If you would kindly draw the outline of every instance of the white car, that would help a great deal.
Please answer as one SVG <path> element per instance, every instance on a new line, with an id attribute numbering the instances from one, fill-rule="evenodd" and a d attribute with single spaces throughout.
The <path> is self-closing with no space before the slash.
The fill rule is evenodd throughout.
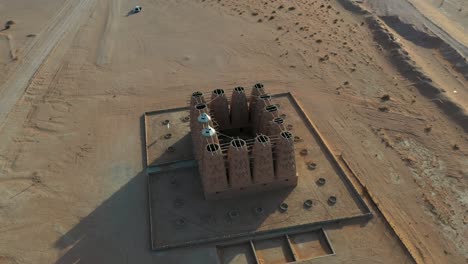
<path id="1" fill-rule="evenodd" d="M 132 10 L 133 13 L 138 13 L 142 11 L 142 7 L 140 6 L 135 6 Z"/>

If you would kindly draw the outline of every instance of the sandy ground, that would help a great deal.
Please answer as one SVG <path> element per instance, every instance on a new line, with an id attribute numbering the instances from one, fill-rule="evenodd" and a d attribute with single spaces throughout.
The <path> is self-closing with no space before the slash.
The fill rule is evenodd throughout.
<path id="1" fill-rule="evenodd" d="M 395 228 L 423 263 L 466 263 L 467 212 L 468 142 L 466 128 L 454 122 L 429 99 L 423 96 L 391 65 L 387 56 L 374 41 L 363 17 L 346 11 L 336 1 L 233 1 L 229 0 L 213 1 L 140 1 L 144 12 L 134 15 L 126 14 L 137 2 L 124 0 L 46 1 L 40 5 L 35 1 L 19 0 L 0 4 L 0 18 L 17 22 L 9 29 L 0 33 L 12 35 L 19 59 L 8 61 L 5 40 L 0 40 L 1 75 L 0 188 L 0 263 L 193 263 L 193 259 L 212 259 L 216 252 L 190 250 L 152 254 L 149 250 L 146 180 L 143 170 L 141 128 L 141 116 L 143 112 L 185 104 L 186 94 L 197 89 L 206 90 L 216 87 L 249 86 L 258 81 L 264 82 L 273 91 L 293 91 L 338 153 L 346 157 Z M 466 87 L 466 81 L 433 69 L 429 74 L 437 82 L 460 82 L 460 87 Z M 419 47 L 408 44 L 408 51 L 420 57 L 427 53 Z M 379 98 L 390 94 L 390 100 L 384 101 Z M 56 5 L 61 12 L 50 12 Z"/>
<path id="2" fill-rule="evenodd" d="M 11 64 L 13 59 L 10 55 L 10 52 L 14 52 L 20 57 L 26 56 L 37 41 L 37 36 L 41 33 L 48 30 L 56 21 L 56 18 L 63 17 L 62 12 L 70 7 L 70 1 L 46 0 L 41 2 L 35 1 L 28 2 L 20 1 L 4 1 L 0 2 L 0 15 L 1 19 L 0 24 L 0 42 L 2 46 L 0 61 L 0 85 L 4 83 L 9 73 L 17 67 Z M 3 30 L 6 22 L 12 20 L 15 24 L 8 30 Z M 7 47 L 5 47 L 5 42 Z"/>

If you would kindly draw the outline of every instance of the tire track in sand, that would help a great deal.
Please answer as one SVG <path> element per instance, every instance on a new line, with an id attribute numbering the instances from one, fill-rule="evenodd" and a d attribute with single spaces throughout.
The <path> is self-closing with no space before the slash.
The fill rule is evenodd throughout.
<path id="1" fill-rule="evenodd" d="M 110 63 L 114 44 L 114 37 L 117 31 L 118 27 L 118 19 L 120 15 L 120 0 L 109 0 L 107 3 L 108 8 L 107 9 L 107 16 L 105 28 L 100 40 L 96 61 L 96 65 L 102 65 Z"/>
<path id="2" fill-rule="evenodd" d="M 11 35 L 10 34 L 0 33 L 0 37 L 1 37 L 6 41 L 7 47 L 8 52 L 9 56 L 8 60 L 17 60 L 18 58 L 16 54 L 16 50 L 13 43 L 13 39 Z M 2 60 L 7 61 L 5 58 L 1 58 L 0 56 L 0 63 Z"/>
<path id="3" fill-rule="evenodd" d="M 25 56 L 10 75 L 8 76 L 6 81 L 0 87 L 0 130 L 1 130 L 8 115 L 16 103 L 21 97 L 28 86 L 31 79 L 50 53 L 53 50 L 66 34 L 73 34 L 77 32 L 80 26 L 80 20 L 86 16 L 90 11 L 90 7 L 94 4 L 95 0 L 84 0 L 80 1 L 74 1 L 70 8 L 71 12 L 61 12 L 54 19 L 54 23 L 44 32 L 39 35 L 37 40 Z"/>

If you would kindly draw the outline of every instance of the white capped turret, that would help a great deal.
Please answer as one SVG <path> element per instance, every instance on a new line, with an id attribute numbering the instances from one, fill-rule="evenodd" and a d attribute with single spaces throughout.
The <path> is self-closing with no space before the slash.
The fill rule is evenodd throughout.
<path id="1" fill-rule="evenodd" d="M 202 113 L 198 118 L 199 119 L 197 119 L 199 123 L 209 123 L 207 122 L 211 121 L 211 117 L 207 114 L 206 113 Z"/>
<path id="2" fill-rule="evenodd" d="M 216 134 L 216 130 L 213 128 L 209 126 L 206 126 L 208 127 L 202 129 L 202 136 L 207 137 L 211 137 L 215 135 Z"/>

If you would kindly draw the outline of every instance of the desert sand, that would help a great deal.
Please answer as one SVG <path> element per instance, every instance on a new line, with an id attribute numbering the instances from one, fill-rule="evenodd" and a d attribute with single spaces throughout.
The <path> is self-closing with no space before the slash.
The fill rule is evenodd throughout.
<path id="1" fill-rule="evenodd" d="M 408 54 L 416 68 L 431 79 L 422 79 L 411 70 L 404 71 L 375 28 L 369 26 L 372 7 L 363 4 L 367 14 L 353 7 L 345 0 L 299 0 L 295 1 L 265 0 L 128 1 L 122 0 L 0 1 L 0 26 L 11 20 L 15 23 L 0 33 L 0 263 L 217 263 L 216 252 L 208 248 L 194 248 L 154 253 L 150 251 L 146 180 L 141 121 L 143 112 L 186 105 L 187 94 L 195 90 L 208 90 L 220 87 L 251 86 L 258 81 L 264 83 L 271 92 L 293 92 L 337 153 L 346 159 L 377 206 L 395 234 L 384 234 L 390 240 L 399 239 L 417 263 L 466 263 L 468 256 L 467 247 L 468 125 L 466 110 L 468 104 L 467 75 L 443 55 L 439 45 L 445 41 L 442 37 L 430 46 L 410 38 L 395 25 L 381 24 Z M 349 263 L 398 263 L 390 259 L 391 253 L 372 250 L 372 245 L 353 256 Z M 440 30 L 462 44 L 467 44 L 456 32 L 467 26 L 465 20 L 452 16 L 457 22 L 446 20 Z M 136 14 L 128 13 L 137 4 L 143 6 L 143 12 Z M 425 84 L 445 93 L 424 92 Z M 435 11 L 425 16 L 431 20 Z M 436 14 L 442 21 L 446 15 Z"/>

